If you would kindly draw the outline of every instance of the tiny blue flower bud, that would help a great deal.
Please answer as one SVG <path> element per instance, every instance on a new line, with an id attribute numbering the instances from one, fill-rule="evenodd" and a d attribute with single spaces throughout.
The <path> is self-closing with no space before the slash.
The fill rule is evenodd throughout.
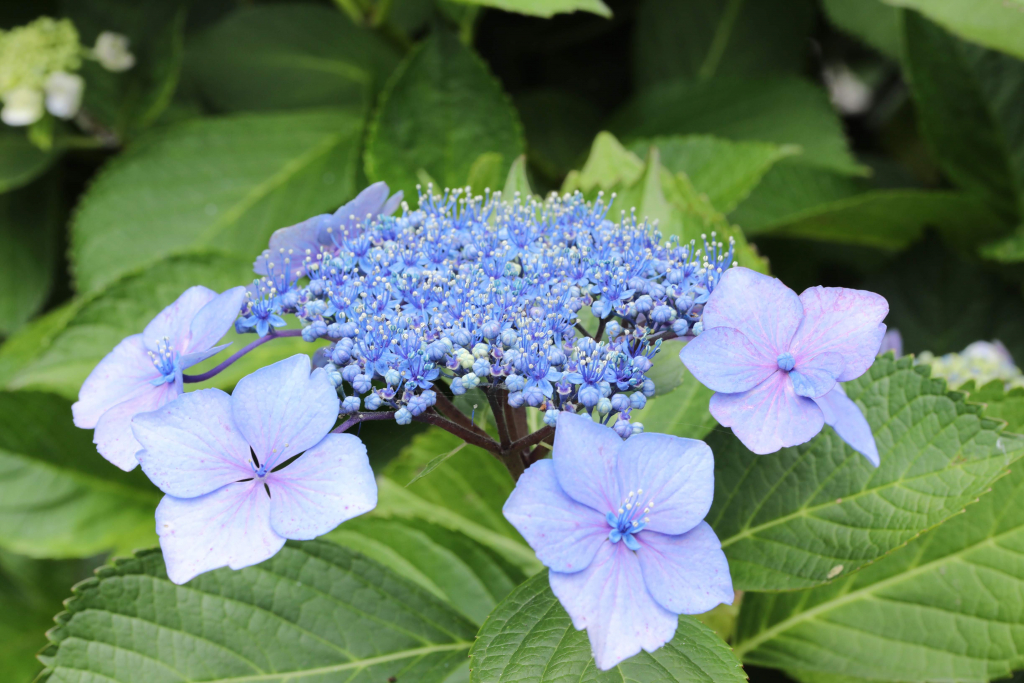
<path id="1" fill-rule="evenodd" d="M 566 354 L 557 346 L 552 346 L 548 349 L 547 356 L 548 362 L 553 366 L 561 366 L 565 364 L 567 360 Z"/>
<path id="2" fill-rule="evenodd" d="M 354 413 L 360 410 L 360 399 L 355 396 L 348 396 L 341 402 L 341 413 Z"/>
<path id="3" fill-rule="evenodd" d="M 436 393 L 432 390 L 425 390 L 419 395 L 426 401 L 428 406 L 432 406 L 436 404 Z"/>
<path id="4" fill-rule="evenodd" d="M 634 303 L 637 311 L 641 313 L 646 313 L 652 310 L 654 306 L 653 299 L 648 295 L 644 294 L 638 298 Z"/>
<path id="5" fill-rule="evenodd" d="M 683 318 L 677 318 L 672 324 L 672 329 L 673 333 L 677 336 L 682 336 L 686 335 L 689 330 L 689 326 L 687 320 Z"/>
<path id="6" fill-rule="evenodd" d="M 481 358 L 476 360 L 473 366 L 474 374 L 479 377 L 486 377 L 490 375 L 491 369 L 490 363 L 486 360 Z"/>
<path id="7" fill-rule="evenodd" d="M 382 405 L 382 401 L 379 395 L 375 393 L 370 393 L 364 400 L 363 402 L 367 410 L 375 411 Z"/>
<path id="8" fill-rule="evenodd" d="M 675 310 L 671 307 L 664 305 L 659 305 L 652 310 L 651 319 L 660 324 L 667 324 L 673 321 L 676 315 Z"/>
<path id="9" fill-rule="evenodd" d="M 545 412 L 544 419 L 545 424 L 552 426 L 556 426 L 559 415 L 561 411 L 554 409 L 550 409 Z"/>
<path id="10" fill-rule="evenodd" d="M 453 331 L 451 338 L 456 345 L 464 347 L 470 344 L 472 340 L 470 333 L 467 330 L 460 328 Z"/>
<path id="11" fill-rule="evenodd" d="M 634 435 L 638 434 L 643 433 L 644 427 L 642 423 L 638 422 L 634 422 L 632 425 L 632 432 Z"/>
<path id="12" fill-rule="evenodd" d="M 357 336 L 359 332 L 358 326 L 352 322 L 341 323 L 341 336 L 349 338 L 353 338 Z"/>
<path id="13" fill-rule="evenodd" d="M 302 339 L 308 343 L 312 343 L 316 341 L 317 337 L 314 330 L 313 330 L 312 326 L 307 326 L 302 329 L 301 335 Z"/>
<path id="14" fill-rule="evenodd" d="M 699 336 L 703 332 L 704 328 L 702 321 L 698 321 L 693 325 L 692 330 L 692 334 L 695 336 Z"/>
<path id="15" fill-rule="evenodd" d="M 340 344 L 336 344 L 331 354 L 331 358 L 332 362 L 339 366 L 345 366 L 351 359 L 351 355 L 349 351 L 351 347 L 347 348 L 344 345 Z"/>
<path id="16" fill-rule="evenodd" d="M 643 395 L 649 398 L 654 396 L 656 391 L 655 384 L 650 378 L 644 380 L 642 387 Z"/>
<path id="17" fill-rule="evenodd" d="M 514 329 L 508 329 L 501 332 L 500 339 L 501 343 L 506 347 L 511 347 L 515 345 L 518 340 L 518 335 Z"/>
<path id="18" fill-rule="evenodd" d="M 353 363 L 344 367 L 341 372 L 344 380 L 349 383 L 353 383 L 356 377 L 361 373 L 361 369 L 358 364 Z"/>
<path id="19" fill-rule="evenodd" d="M 643 393 L 639 392 L 635 392 L 630 395 L 630 404 L 632 408 L 636 410 L 640 410 L 644 408 L 647 401 L 647 397 Z"/>
<path id="20" fill-rule="evenodd" d="M 352 383 L 352 388 L 356 393 L 363 394 L 371 390 L 372 386 L 370 377 L 364 374 L 359 374 L 354 379 Z"/>
<path id="21" fill-rule="evenodd" d="M 496 338 L 501 331 L 501 325 L 497 322 L 492 320 L 483 324 L 480 329 L 483 337 L 490 340 Z"/>
<path id="22" fill-rule="evenodd" d="M 396 422 L 400 425 L 407 425 L 411 423 L 413 415 L 407 408 L 403 407 L 395 412 L 395 418 Z"/>
<path id="23" fill-rule="evenodd" d="M 237 334 L 243 334 L 247 332 L 252 328 L 244 322 L 244 318 L 237 318 L 234 323 L 234 328 Z"/>
<path id="24" fill-rule="evenodd" d="M 323 295 L 324 291 L 324 282 L 318 279 L 310 280 L 307 290 L 314 296 L 318 297 Z"/>
<path id="25" fill-rule="evenodd" d="M 688 294 L 675 298 L 674 304 L 675 308 L 681 313 L 685 313 L 695 304 L 692 296 Z"/>
<path id="26" fill-rule="evenodd" d="M 426 357 L 432 362 L 437 363 L 443 360 L 448 351 L 447 347 L 441 340 L 437 340 L 428 345 L 426 349 Z"/>
<path id="27" fill-rule="evenodd" d="M 617 321 L 613 320 L 607 323 L 605 329 L 608 339 L 613 340 L 619 337 L 622 333 L 623 329 Z"/>
<path id="28" fill-rule="evenodd" d="M 597 403 L 596 408 L 597 412 L 602 416 L 606 415 L 610 413 L 612 409 L 612 405 L 611 401 L 607 398 L 601 398 Z"/>
<path id="29" fill-rule="evenodd" d="M 584 406 L 589 408 L 594 406 L 602 399 L 600 391 L 595 385 L 585 385 L 579 391 L 579 400 Z"/>
<path id="30" fill-rule="evenodd" d="M 408 402 L 408 409 L 413 416 L 418 416 L 427 410 L 428 406 L 426 400 L 421 396 L 413 396 Z"/>
<path id="31" fill-rule="evenodd" d="M 631 402 L 629 396 L 623 393 L 617 393 L 612 396 L 610 400 L 613 409 L 619 412 L 625 412 L 631 408 Z"/>
<path id="32" fill-rule="evenodd" d="M 580 354 L 589 355 L 597 348 L 597 342 L 593 339 L 589 337 L 584 337 L 576 340 L 575 345 Z"/>
<path id="33" fill-rule="evenodd" d="M 488 344 L 481 342 L 473 346 L 472 353 L 473 357 L 478 359 L 483 358 L 488 358 L 490 354 L 490 347 Z"/>
<path id="34" fill-rule="evenodd" d="M 540 387 L 536 386 L 529 386 L 522 393 L 522 395 L 527 404 L 533 407 L 538 407 L 544 402 L 546 397 Z"/>
<path id="35" fill-rule="evenodd" d="M 393 368 L 389 368 L 385 373 L 384 378 L 386 383 L 390 386 L 396 386 L 402 381 L 401 374 L 399 371 Z"/>
<path id="36" fill-rule="evenodd" d="M 337 323 L 333 323 L 327 326 L 327 336 L 333 339 L 337 339 L 342 337 L 342 326 Z"/>
<path id="37" fill-rule="evenodd" d="M 612 393 L 610 382 L 603 381 L 597 384 L 600 391 L 602 397 L 609 397 Z"/>
<path id="38" fill-rule="evenodd" d="M 332 370 L 327 372 L 327 376 L 330 381 L 335 388 L 339 387 L 343 381 L 341 373 L 336 370 Z"/>
<path id="39" fill-rule="evenodd" d="M 510 374 L 505 380 L 504 384 L 509 391 L 514 392 L 520 392 L 525 389 L 527 380 L 524 376 L 514 374 Z"/>
<path id="40" fill-rule="evenodd" d="M 632 426 L 628 420 L 621 419 L 615 422 L 614 427 L 615 432 L 622 438 L 625 439 L 633 434 Z"/>
<path id="41" fill-rule="evenodd" d="M 463 383 L 462 378 L 456 377 L 451 381 L 450 388 L 454 395 L 460 395 L 465 394 L 467 390 Z"/>
<path id="42" fill-rule="evenodd" d="M 285 309 L 292 310 L 296 309 L 299 303 L 300 297 L 298 290 L 292 290 L 283 294 L 280 299 L 282 307 Z"/>
<path id="43" fill-rule="evenodd" d="M 525 401 L 522 391 L 516 391 L 510 393 L 508 397 L 508 403 L 511 407 L 516 408 L 522 407 L 524 405 Z"/>
<path id="44" fill-rule="evenodd" d="M 640 373 L 645 373 L 653 367 L 653 362 L 645 356 L 637 356 L 632 359 L 632 364 Z"/>

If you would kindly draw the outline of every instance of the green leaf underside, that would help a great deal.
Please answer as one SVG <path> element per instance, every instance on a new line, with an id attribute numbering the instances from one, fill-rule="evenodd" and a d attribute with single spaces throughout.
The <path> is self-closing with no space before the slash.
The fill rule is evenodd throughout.
<path id="1" fill-rule="evenodd" d="M 502 514 L 502 507 L 515 486 L 505 466 L 492 455 L 474 446 L 467 446 L 448 458 L 430 473 L 406 488 L 406 484 L 438 455 L 452 451 L 462 440 L 439 428 L 430 428 L 413 439 L 385 469 L 378 481 L 378 505 L 373 514 L 382 517 L 418 518 L 464 534 L 494 551 L 528 575 L 542 569 L 533 552 Z"/>
<path id="2" fill-rule="evenodd" d="M 432 682 L 444 680 L 464 660 L 474 634 L 474 626 L 445 603 L 369 559 L 332 543 L 316 542 L 290 543 L 275 557 L 259 565 L 239 571 L 222 569 L 203 575 L 180 587 L 167 580 L 160 551 L 146 551 L 98 571 L 98 577 L 79 584 L 49 636 L 52 643 L 41 656 L 48 668 L 41 679 L 53 683 L 184 681 L 199 683 L 274 683 L 343 680 L 353 683 L 383 682 L 393 675 L 397 680 Z"/>
<path id="3" fill-rule="evenodd" d="M 471 682 L 476 683 L 672 683 L 684 681 L 740 682 L 747 680 L 743 670 L 727 645 L 708 628 L 691 617 L 681 616 L 674 639 L 653 653 L 642 652 L 604 673 L 595 667 L 587 634 L 574 628 L 571 620 L 550 589 L 547 572 L 535 576 L 520 586 L 490 615 L 480 631 L 471 651 Z"/>
<path id="4" fill-rule="evenodd" d="M 502 157 L 500 179 L 514 160 L 525 151 L 521 126 L 508 98 L 483 61 L 446 30 L 438 30 L 414 50 L 396 70 L 381 96 L 380 105 L 368 136 L 365 158 L 366 175 L 373 181 L 384 180 L 395 189 L 402 189 L 413 203 L 422 171 L 443 187 L 464 186 L 474 162 L 484 153 L 494 153 Z"/>
<path id="5" fill-rule="evenodd" d="M 696 83 L 676 83 L 654 87 L 639 94 L 614 117 L 610 129 L 629 143 L 634 139 L 668 135 L 703 134 L 738 140 L 754 140 L 801 146 L 800 162 L 846 174 L 863 174 L 863 169 L 851 155 L 839 120 L 825 93 L 808 82 L 795 78 L 769 78 L 753 80 L 722 78 Z"/>
<path id="6" fill-rule="evenodd" d="M 343 12 L 324 6 L 298 4 L 242 7 L 201 35 L 189 48 L 186 66 L 205 98 L 222 111 L 287 109 L 360 103 L 368 105 L 375 89 L 381 87 L 400 60 L 393 49 L 373 33 L 355 26 Z"/>
<path id="7" fill-rule="evenodd" d="M 845 390 L 865 413 L 879 448 L 881 466 L 876 470 L 828 427 L 809 443 L 764 457 L 750 453 L 730 433 L 716 432 L 707 441 L 716 455 L 715 498 L 707 519 L 721 539 L 737 590 L 787 590 L 814 586 L 867 565 L 964 509 L 1004 474 L 1008 465 L 1024 454 L 1024 438 L 1000 431 L 1001 423 L 980 417 L 981 406 L 965 402 L 963 393 L 946 393 L 944 380 L 927 378 L 927 367 L 913 367 L 911 358 L 881 357 L 863 377 L 845 384 Z"/>
<path id="8" fill-rule="evenodd" d="M 1019 0 L 978 0 L 967 4 L 954 0 L 884 0 L 887 4 L 919 11 L 948 30 L 966 39 L 994 49 L 1006 52 L 1024 60 L 1024 41 L 1020 40 L 1024 32 L 1024 3 Z"/>
<path id="9" fill-rule="evenodd" d="M 253 277 L 250 259 L 207 255 L 167 259 L 139 275 L 128 277 L 107 287 L 104 291 L 79 302 L 69 319 L 60 321 L 60 330 L 49 334 L 35 356 L 20 359 L 5 383 L 8 389 L 30 388 L 51 391 L 70 399 L 76 398 L 81 384 L 99 361 L 125 337 L 140 332 L 152 318 L 190 286 L 203 285 L 219 292 L 245 283 Z M 213 386 L 229 390 L 239 378 L 264 365 L 294 354 L 312 352 L 312 347 L 297 338 L 285 338 L 265 343 L 209 383 L 185 385 L 190 389 Z M 199 373 L 221 362 L 230 354 L 257 338 L 254 334 L 239 335 L 233 331 L 224 339 L 233 343 L 228 350 L 201 364 L 189 369 L 189 373 Z"/>
<path id="10" fill-rule="evenodd" d="M 823 0 L 822 6 L 830 22 L 845 32 L 858 38 L 885 55 L 895 60 L 900 58 L 902 47 L 900 13 L 898 9 L 885 4 L 880 0 Z"/>
<path id="11" fill-rule="evenodd" d="M 1024 572 L 1024 508 L 1019 504 L 1024 486 L 1024 462 L 1019 462 L 978 503 L 890 556 L 848 578 L 812 590 L 786 594 L 748 595 L 741 610 L 737 650 L 748 663 L 810 671 L 833 672 L 878 680 L 949 681 L 987 681 L 1009 675 L 1012 670 L 1024 667 L 1024 648 L 1020 634 L 1024 631 Z"/>
<path id="12" fill-rule="evenodd" d="M 24 391 L 20 392 L 0 392 L 0 544 L 13 551 L 35 557 L 83 557 L 111 550 L 123 552 L 155 542 L 153 512 L 162 495 L 140 472 L 124 473 L 99 456 L 91 440 L 91 432 L 74 427 L 71 420 L 70 402 L 55 395 Z"/>
<path id="13" fill-rule="evenodd" d="M 43 173 L 60 156 L 57 150 L 45 152 L 34 146 L 28 139 L 25 130 L 12 128 L 5 125 L 0 127 L 0 193 L 10 191 L 26 184 Z"/>
<path id="14" fill-rule="evenodd" d="M 455 608 L 479 626 L 497 604 L 525 578 L 524 574 L 493 551 L 463 534 L 419 519 L 391 519 L 357 518 L 340 526 L 324 538 L 357 551 L 381 563 L 399 575 L 416 583 Z"/>
<path id="15" fill-rule="evenodd" d="M 152 134 L 105 167 L 82 200 L 72 229 L 72 259 L 79 292 L 90 293 L 125 275 L 172 255 L 208 250 L 238 255 L 251 261 L 264 249 L 273 230 L 295 223 L 321 211 L 334 210 L 354 195 L 357 154 L 362 128 L 362 111 L 337 109 L 312 112 L 244 115 L 189 121 Z"/>
<path id="16" fill-rule="evenodd" d="M 476 5 L 527 15 L 548 18 L 561 13 L 571 13 L 579 11 L 588 12 L 608 18 L 612 17 L 612 12 L 602 0 L 452 0 L 461 4 Z"/>

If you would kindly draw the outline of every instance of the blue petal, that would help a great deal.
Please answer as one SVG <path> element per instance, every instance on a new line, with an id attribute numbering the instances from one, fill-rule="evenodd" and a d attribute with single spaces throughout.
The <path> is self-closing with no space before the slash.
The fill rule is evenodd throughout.
<path id="1" fill-rule="evenodd" d="M 827 394 L 836 384 L 836 378 L 843 373 L 845 364 L 842 356 L 832 352 L 826 352 L 808 360 L 800 359 L 797 363 L 794 371 L 790 375 L 796 393 L 804 397 L 813 398 Z"/>
<path id="2" fill-rule="evenodd" d="M 708 611 L 720 603 L 733 604 L 734 594 L 728 564 L 717 537 L 707 522 L 702 522 L 683 535 L 668 535 L 647 531 L 638 536 L 642 547 L 637 553 L 647 589 L 659 604 L 670 611 L 682 614 L 698 614 Z"/>
<path id="3" fill-rule="evenodd" d="M 863 455 L 877 468 L 881 462 L 875 439 L 869 424 L 858 406 L 847 397 L 841 385 L 837 384 L 828 394 L 814 399 L 823 413 L 825 422 L 830 425 L 843 440 L 855 450 Z"/>
<path id="4" fill-rule="evenodd" d="M 734 394 L 717 393 L 712 397 L 709 407 L 711 414 L 722 426 L 731 427 L 733 432 L 748 449 L 757 454 L 772 453 L 784 447 L 794 446 L 808 441 L 819 433 L 824 424 L 822 412 L 814 401 L 796 394 L 788 373 L 779 372 L 750 391 Z"/>
<path id="5" fill-rule="evenodd" d="M 597 424 L 588 418 L 563 411 L 558 418 L 555 434 L 552 460 L 559 485 L 572 499 L 597 511 L 603 515 L 617 510 L 621 501 L 616 471 L 616 456 L 623 440 L 609 427 Z"/>
<path id="6" fill-rule="evenodd" d="M 730 328 L 721 327 L 706 330 L 683 347 L 679 355 L 680 359 L 687 368 L 702 384 L 715 391 L 726 393 L 736 393 L 752 389 L 765 380 L 778 370 L 777 357 L 765 354 L 763 347 L 754 344 L 740 331 Z"/>

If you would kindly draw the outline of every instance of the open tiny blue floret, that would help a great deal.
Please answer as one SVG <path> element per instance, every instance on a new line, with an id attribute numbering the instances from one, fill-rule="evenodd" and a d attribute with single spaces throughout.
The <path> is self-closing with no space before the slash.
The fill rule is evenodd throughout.
<path id="1" fill-rule="evenodd" d="M 434 194 L 428 186 L 415 211 L 403 203 L 401 216 L 367 216 L 340 226 L 327 223 L 320 227 L 314 248 L 296 238 L 293 247 L 265 251 L 257 262 L 267 274 L 251 286 L 249 301 L 236 326 L 239 331 L 254 330 L 262 336 L 284 325 L 283 313 L 298 317 L 305 341 L 330 340 L 314 357 L 340 392 L 342 413 L 392 409 L 399 424 L 407 424 L 437 402 L 433 383 L 443 377 L 457 396 L 475 388 L 508 390 L 508 404 L 542 409 L 546 423 L 553 425 L 561 411 L 585 411 L 626 437 L 643 429 L 630 421 L 631 411 L 641 409 L 656 389 L 647 374 L 663 338 L 687 335 L 700 321 L 702 308 L 724 270 L 733 263 L 734 245 L 715 241 L 715 232 L 701 246 L 663 237 L 656 227 L 623 212 L 618 223 L 607 219 L 610 204 L 601 196 L 589 203 L 580 194 L 509 200 L 497 193 L 474 196 L 460 189 Z M 589 308 L 604 334 L 581 336 L 583 308 Z"/>
<path id="2" fill-rule="evenodd" d="M 654 505 L 653 499 L 644 506 L 643 499 L 643 489 L 634 492 L 631 491 L 616 512 L 608 512 L 606 518 L 608 523 L 612 528 L 608 535 L 609 540 L 613 543 L 618 543 L 621 539 L 630 550 L 636 551 L 641 548 L 634 536 L 643 530 L 650 519 L 646 516 Z"/>

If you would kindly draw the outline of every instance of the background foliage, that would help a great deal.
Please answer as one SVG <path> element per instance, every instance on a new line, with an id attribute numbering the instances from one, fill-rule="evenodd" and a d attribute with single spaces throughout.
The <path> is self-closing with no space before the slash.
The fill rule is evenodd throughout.
<path id="1" fill-rule="evenodd" d="M 847 389 L 874 427 L 883 465 L 875 471 L 828 428 L 808 445 L 755 457 L 707 414 L 708 391 L 684 373 L 670 341 L 655 371 L 659 391 L 641 417 L 647 429 L 709 440 L 716 455 L 716 498 L 709 520 L 724 543 L 742 605 L 682 620 L 675 641 L 604 676 L 593 668 L 587 643 L 555 601 L 533 554 L 499 511 L 513 484 L 500 462 L 442 432 L 362 425 L 379 482 L 381 504 L 372 515 L 349 522 L 319 541 L 291 545 L 259 568 L 211 573 L 179 588 L 168 582 L 154 546 L 152 511 L 160 493 L 138 472 L 126 476 L 98 457 L 86 432 L 71 427 L 70 405 L 95 362 L 193 283 L 220 289 L 245 283 L 272 230 L 339 206 L 370 181 L 384 180 L 413 199 L 417 184 L 617 193 L 616 210 L 634 207 L 686 241 L 712 231 L 736 238 L 740 264 L 776 275 L 796 290 L 814 284 L 867 288 L 886 295 L 908 351 L 956 352 L 975 339 L 999 338 L 1021 363 L 1024 355 L 1024 6 L 1019 0 L 354 0 L 267 3 L 230 0 L 47 0 L 0 5 L 0 29 L 44 15 L 71 17 L 87 45 L 104 29 L 129 35 L 138 65 L 122 75 L 85 65 L 87 126 L 59 124 L 52 150 L 40 151 L 21 130 L 0 126 L 0 569 L 0 670 L 11 683 L 25 683 L 42 670 L 53 681 L 389 680 L 416 681 L 742 681 L 991 680 L 1024 668 L 1024 523 L 1019 491 L 1024 481 L 1024 390 L 1005 391 L 999 383 L 952 392 L 924 366 L 886 356 Z M 224 389 L 260 365 L 309 348 L 283 339 L 261 348 L 215 380 Z M 486 401 L 479 399 L 478 422 L 488 425 Z"/>

